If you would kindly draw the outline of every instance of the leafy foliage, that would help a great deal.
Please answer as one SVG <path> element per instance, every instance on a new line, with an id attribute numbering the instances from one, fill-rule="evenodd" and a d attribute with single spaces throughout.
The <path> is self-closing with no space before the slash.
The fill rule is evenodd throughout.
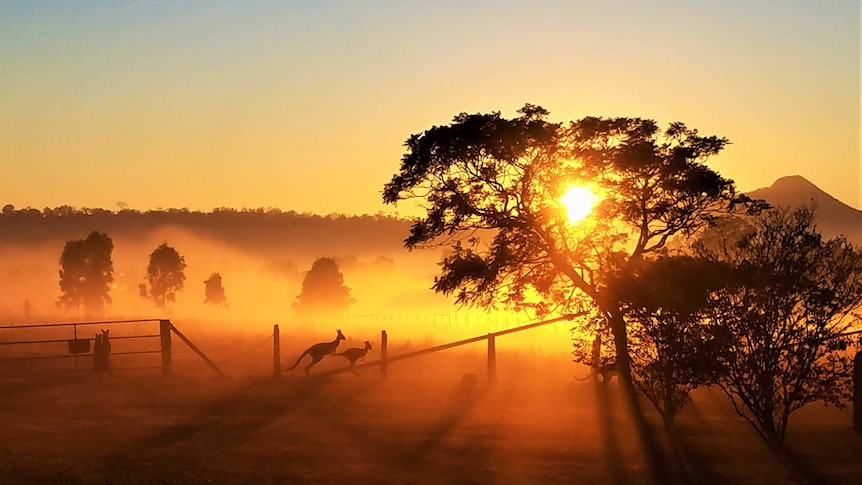
<path id="1" fill-rule="evenodd" d="M 101 232 L 93 231 L 83 240 L 71 240 L 66 243 L 60 258 L 59 285 L 62 293 L 57 302 L 58 306 L 68 309 L 76 309 L 83 306 L 88 313 L 98 313 L 102 311 L 105 305 L 111 303 L 110 292 L 110 285 L 113 281 L 113 265 L 112 261 L 113 243 L 110 237 Z"/>
<path id="2" fill-rule="evenodd" d="M 629 324 L 632 359 L 632 378 L 636 386 L 658 411 L 667 425 L 671 424 L 675 416 L 689 400 L 689 393 L 698 386 L 711 382 L 717 372 L 715 355 L 719 350 L 719 340 L 712 334 L 711 327 L 704 323 L 708 310 L 711 293 L 723 287 L 730 271 L 725 265 L 687 256 L 663 256 L 650 261 L 640 261 L 632 271 L 612 280 L 611 290 L 621 303 L 623 312 Z"/>
<path id="3" fill-rule="evenodd" d="M 220 274 L 216 272 L 217 273 L 212 273 L 208 279 L 204 281 L 205 287 L 205 298 L 204 303 L 212 305 L 225 305 L 226 301 L 225 290 L 222 283 L 222 278 Z"/>
<path id="4" fill-rule="evenodd" d="M 713 136 L 705 137 L 677 122 L 661 132 L 654 121 L 636 118 L 585 118 L 565 126 L 547 121 L 548 110 L 528 104 L 511 120 L 498 113 L 457 115 L 449 126 L 435 126 L 408 139 L 399 172 L 384 186 L 383 202 L 392 203 L 409 198 L 424 201 L 426 214 L 414 223 L 404 245 L 409 248 L 449 245 L 452 253 L 444 259 L 433 286 L 436 291 L 456 295 L 457 303 L 487 307 L 502 304 L 516 310 L 531 309 L 539 316 L 558 310 L 577 310 L 584 305 L 583 295 L 612 327 L 619 365 L 624 375 L 628 375 L 627 331 L 619 303 L 606 291 L 609 275 L 628 270 L 629 262 L 660 251 L 674 234 L 690 234 L 713 220 L 717 213 L 736 207 L 749 207 L 751 201 L 736 194 L 733 183 L 708 168 L 703 162 L 726 146 L 728 140 Z M 571 185 L 590 184 L 604 197 L 593 216 L 578 224 L 569 224 L 559 199 Z"/>
<path id="5" fill-rule="evenodd" d="M 184 258 L 172 247 L 163 243 L 151 253 L 147 269 L 147 282 L 140 285 L 141 296 L 150 300 L 159 308 L 164 308 L 167 301 L 175 302 L 176 294 L 184 287 L 186 264 Z"/>
<path id="6" fill-rule="evenodd" d="M 305 275 L 302 285 L 302 290 L 293 306 L 299 314 L 331 314 L 345 311 L 355 301 L 350 295 L 350 289 L 344 285 L 344 278 L 339 269 L 337 262 L 332 258 L 323 257 L 314 261 L 311 268 Z"/>
<path id="7" fill-rule="evenodd" d="M 851 312 L 862 304 L 862 253 L 843 238 L 824 240 L 814 227 L 812 210 L 804 208 L 799 210 L 775 209 L 741 227 L 738 220 L 728 233 L 719 225 L 694 246 L 701 257 L 731 265 L 733 272 L 732 284 L 711 296 L 711 318 L 723 343 L 717 361 L 722 367 L 716 383 L 729 397 L 738 413 L 750 422 L 770 445 L 780 446 L 784 441 L 790 415 L 805 405 L 817 401 L 842 407 L 851 395 L 852 360 L 847 350 L 855 338 L 844 334 L 857 319 Z"/>

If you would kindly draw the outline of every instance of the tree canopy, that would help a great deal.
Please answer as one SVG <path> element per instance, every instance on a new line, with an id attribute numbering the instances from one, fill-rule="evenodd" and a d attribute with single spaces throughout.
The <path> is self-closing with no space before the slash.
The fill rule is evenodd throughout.
<path id="1" fill-rule="evenodd" d="M 106 305 L 111 303 L 110 292 L 110 285 L 113 281 L 113 265 L 112 261 L 113 243 L 110 237 L 103 233 L 94 230 L 84 240 L 71 240 L 66 243 L 60 258 L 59 285 L 62 293 L 57 302 L 58 306 L 68 309 L 77 309 L 83 306 L 87 313 L 100 313 Z"/>
<path id="2" fill-rule="evenodd" d="M 732 278 L 726 286 L 710 296 L 710 319 L 717 335 L 722 337 L 722 351 L 715 356 L 720 369 L 716 383 L 730 398 L 737 412 L 751 423 L 769 444 L 779 446 L 783 444 L 790 415 L 807 404 L 818 401 L 842 407 L 851 396 L 852 356 L 845 350 L 859 339 L 847 333 L 859 318 L 852 313 L 862 305 L 862 252 L 842 237 L 824 240 L 814 227 L 812 210 L 804 208 L 799 210 L 773 209 L 752 220 L 719 225 L 707 232 L 695 245 L 695 253 L 706 260 L 719 262 L 732 268 Z"/>
<path id="3" fill-rule="evenodd" d="M 205 298 L 204 302 L 212 306 L 221 305 L 226 305 L 226 299 L 225 290 L 222 283 L 222 276 L 217 272 L 211 274 L 209 278 L 204 281 L 205 287 Z"/>
<path id="4" fill-rule="evenodd" d="M 733 182 L 712 170 L 704 163 L 730 143 L 724 137 L 704 136 L 680 123 L 672 123 L 662 131 L 654 120 L 635 118 L 588 117 L 566 124 L 548 122 L 549 111 L 527 103 L 515 118 L 507 119 L 498 112 L 486 114 L 458 114 L 449 125 L 436 126 L 408 138 L 400 169 L 383 188 L 384 203 L 416 198 L 424 204 L 426 214 L 415 221 L 404 244 L 409 248 L 447 245 L 452 253 L 441 262 L 441 274 L 434 279 L 434 290 L 456 296 L 457 302 L 488 307 L 499 303 L 515 309 L 531 308 L 539 315 L 593 304 L 612 328 L 619 366 L 625 379 L 629 376 L 626 324 L 616 297 L 607 288 L 609 275 L 629 270 L 630 263 L 662 250 L 673 236 L 693 233 L 727 210 L 750 206 L 750 200 L 736 193 Z M 591 217 L 577 224 L 568 223 L 560 198 L 573 185 L 587 185 L 602 198 Z"/>
<path id="5" fill-rule="evenodd" d="M 351 297 L 349 288 L 344 285 L 344 278 L 337 263 L 333 258 L 323 257 L 314 261 L 311 268 L 304 276 L 301 293 L 297 297 L 293 307 L 299 314 L 333 314 L 345 311 L 355 300 Z"/>
<path id="6" fill-rule="evenodd" d="M 632 354 L 632 378 L 635 385 L 659 412 L 668 428 L 676 415 L 689 400 L 689 393 L 698 386 L 712 383 L 718 371 L 716 361 L 721 342 L 713 335 L 712 327 L 703 323 L 708 319 L 711 294 L 725 287 L 730 276 L 730 270 L 725 264 L 685 255 L 675 255 L 642 260 L 633 266 L 632 271 L 611 279 L 609 287 L 620 302 L 622 311 L 629 325 L 630 338 L 629 347 Z"/>
<path id="7" fill-rule="evenodd" d="M 159 308 L 164 308 L 167 301 L 175 301 L 176 293 L 184 287 L 186 264 L 184 258 L 172 247 L 164 242 L 151 253 L 147 269 L 146 283 L 140 285 L 141 296 L 150 300 Z"/>

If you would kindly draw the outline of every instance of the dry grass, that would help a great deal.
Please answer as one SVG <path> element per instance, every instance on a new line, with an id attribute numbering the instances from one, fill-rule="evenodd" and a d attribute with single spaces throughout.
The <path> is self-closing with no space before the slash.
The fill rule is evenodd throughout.
<path id="1" fill-rule="evenodd" d="M 566 354 L 538 354 L 498 348 L 498 385 L 491 387 L 484 382 L 484 349 L 453 350 L 391 365 L 385 382 L 374 368 L 364 370 L 360 376 L 305 377 L 299 369 L 276 381 L 267 375 L 271 368 L 271 346 L 250 336 L 246 341 L 219 342 L 213 338 L 202 344 L 232 377 L 219 380 L 195 358 L 177 349 L 175 377 L 161 378 L 153 372 L 124 372 L 119 359 L 115 376 L 100 378 L 90 373 L 37 373 L 1 380 L 4 397 L 0 409 L 0 483 L 280 483 L 424 484 L 453 483 L 495 484 L 654 483 L 652 469 L 621 402 L 620 390 L 613 384 L 605 389 L 571 379 L 582 372 L 569 363 Z M 677 428 L 688 460 L 681 469 L 657 427 L 653 426 L 675 482 L 687 477 L 691 483 L 789 483 L 791 476 L 717 392 L 697 391 L 693 404 L 680 415 Z M 814 480 L 825 483 L 859 483 L 862 479 L 862 440 L 849 429 L 849 412 L 805 409 L 791 427 L 789 445 Z M 344 365 L 342 359 L 324 359 L 315 372 Z M 291 364 L 301 347 L 287 345 L 283 365 Z M 479 376 L 475 387 L 463 380 L 465 372 Z"/>

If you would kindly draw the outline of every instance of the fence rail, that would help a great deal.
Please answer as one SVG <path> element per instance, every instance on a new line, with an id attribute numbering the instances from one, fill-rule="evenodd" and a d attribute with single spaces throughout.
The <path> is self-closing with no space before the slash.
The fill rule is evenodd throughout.
<path id="1" fill-rule="evenodd" d="M 161 369 L 164 376 L 172 373 L 172 343 L 171 334 L 176 335 L 220 376 L 224 376 L 223 372 L 187 337 L 178 330 L 169 320 L 161 319 L 125 319 L 82 322 L 47 323 L 39 324 L 13 325 L 0 326 L 0 332 L 7 330 L 12 331 L 24 330 L 28 332 L 38 329 L 52 329 L 71 328 L 72 332 L 71 338 L 54 338 L 11 340 L 0 342 L 0 347 L 19 346 L 29 347 L 36 345 L 69 343 L 68 353 L 59 353 L 48 355 L 30 355 L 0 356 L 0 362 L 61 359 L 75 359 L 75 370 L 79 369 L 78 360 L 83 357 L 92 357 L 93 353 L 90 349 L 91 338 L 78 338 L 78 327 L 107 326 L 129 324 L 157 323 L 159 327 L 159 333 L 155 334 L 151 333 L 110 337 L 110 340 L 159 339 L 159 348 L 148 350 L 131 350 L 111 352 L 110 356 L 122 356 L 156 354 L 161 354 Z"/>
<path id="2" fill-rule="evenodd" d="M 489 381 L 494 381 L 496 377 L 496 346 L 495 339 L 500 336 L 523 331 L 576 318 L 589 312 L 579 312 L 572 314 L 566 314 L 556 318 L 532 323 L 436 346 L 391 357 L 388 356 L 388 335 L 385 329 L 381 331 L 381 359 L 356 365 L 352 367 L 333 369 L 317 373 L 316 375 L 332 375 L 369 367 L 380 366 L 381 370 L 381 377 L 386 375 L 386 366 L 390 363 L 396 362 L 485 340 L 488 344 L 487 357 L 487 373 Z M 273 353 L 273 375 L 277 378 L 281 376 L 280 361 L 280 341 L 278 324 L 273 327 L 273 340 L 274 344 Z"/>
<path id="3" fill-rule="evenodd" d="M 69 322 L 53 323 L 33 324 L 0 326 L 0 330 L 9 329 L 47 328 L 64 327 L 73 326 L 71 327 L 82 326 L 104 325 L 115 324 L 127 324 L 136 323 L 157 322 L 161 319 L 129 319 L 127 320 L 111 320 L 87 322 Z"/>

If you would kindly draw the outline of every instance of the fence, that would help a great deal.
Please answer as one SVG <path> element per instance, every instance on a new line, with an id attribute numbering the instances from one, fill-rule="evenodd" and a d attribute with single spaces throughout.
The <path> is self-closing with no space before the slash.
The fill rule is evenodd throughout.
<path id="1" fill-rule="evenodd" d="M 160 354 L 160 366 L 163 376 L 172 374 L 173 352 L 172 335 L 175 335 L 221 377 L 225 375 L 219 367 L 168 319 L 132 319 L 128 320 L 36 324 L 0 326 L 0 336 L 5 332 L 21 332 L 28 333 L 37 329 L 49 329 L 53 331 L 51 338 L 19 340 L 0 340 L 0 363 L 18 361 L 60 359 L 73 359 L 75 371 L 80 369 L 80 357 L 92 357 L 92 339 L 79 336 L 79 328 L 100 328 L 105 326 L 158 323 L 158 333 L 145 333 L 110 337 L 112 341 L 118 340 L 159 339 L 159 349 L 131 350 L 112 352 L 112 356 Z M 582 312 L 574 314 L 567 314 L 557 318 L 536 322 L 399 355 L 388 357 L 388 335 L 385 329 L 381 331 L 381 356 L 379 360 L 322 372 L 317 375 L 331 375 L 366 367 L 379 366 L 381 377 L 385 377 L 387 366 L 392 363 L 485 340 L 487 344 L 487 378 L 490 383 L 496 381 L 496 338 L 505 335 L 576 318 L 587 313 Z M 857 351 L 854 361 L 853 388 L 853 428 L 862 434 L 862 351 Z M 65 344 L 68 352 L 36 355 L 27 354 L 14 356 L 4 355 L 3 349 L 18 347 L 46 346 L 52 344 Z M 273 329 L 273 375 L 277 378 L 281 376 L 280 333 L 277 323 Z M 65 338 L 57 338 L 56 331 L 66 329 L 72 333 Z M 844 333 L 848 335 L 862 333 L 862 329 Z"/>
<path id="2" fill-rule="evenodd" d="M 496 338 L 503 335 L 522 331 L 567 320 L 572 320 L 589 312 L 581 312 L 573 314 L 567 314 L 557 318 L 528 324 L 457 341 L 388 358 L 388 335 L 386 330 L 382 330 L 380 347 L 381 356 L 380 360 L 359 364 L 352 367 L 339 368 L 321 372 L 316 375 L 332 375 L 366 367 L 379 366 L 381 377 L 385 378 L 388 364 L 485 340 L 487 341 L 487 380 L 492 383 L 496 380 Z M 854 360 L 852 404 L 853 408 L 853 426 L 857 433 L 862 434 L 862 350 L 857 350 Z M 281 375 L 280 340 L 279 326 L 275 324 L 273 330 L 273 375 L 278 379 Z M 852 335 L 862 333 L 862 329 L 843 333 L 842 335 Z M 593 348 L 594 362 L 597 362 L 597 349 Z"/>
<path id="3" fill-rule="evenodd" d="M 160 367 L 163 375 L 170 375 L 172 371 L 172 335 L 175 335 L 203 360 L 220 376 L 225 375 L 208 357 L 167 319 L 131 319 L 88 322 L 55 323 L 0 326 L 0 333 L 21 333 L 28 334 L 36 332 L 40 329 L 47 329 L 52 334 L 45 338 L 36 338 L 0 341 L 0 349 L 24 349 L 50 346 L 55 347 L 59 344 L 65 344 L 67 353 L 53 352 L 33 355 L 33 352 L 19 351 L 19 355 L 2 355 L 7 352 L 0 353 L 0 362 L 67 359 L 72 359 L 74 363 L 74 370 L 79 370 L 81 357 L 92 357 L 93 341 L 79 332 L 79 327 L 86 329 L 108 327 L 117 325 L 138 326 L 149 324 L 158 324 L 158 334 L 147 328 L 144 332 L 109 337 L 111 341 L 129 341 L 149 339 L 158 339 L 159 347 L 154 349 L 112 351 L 110 356 L 122 356 L 160 354 Z M 68 332 L 72 333 L 61 339 L 62 334 Z"/>
<path id="4" fill-rule="evenodd" d="M 365 367 L 380 366 L 381 377 L 385 377 L 388 364 L 481 341 L 487 341 L 487 379 L 492 382 L 496 380 L 496 338 L 505 335 L 573 319 L 588 312 L 580 312 L 575 314 L 567 314 L 557 318 L 536 322 L 453 342 L 392 357 L 388 357 L 388 335 L 386 330 L 382 330 L 380 347 L 381 359 L 374 361 L 360 364 L 350 367 L 328 370 L 316 375 L 329 375 L 341 373 Z M 279 325 L 274 325 L 273 332 L 273 375 L 277 378 L 281 376 L 280 340 Z"/>

